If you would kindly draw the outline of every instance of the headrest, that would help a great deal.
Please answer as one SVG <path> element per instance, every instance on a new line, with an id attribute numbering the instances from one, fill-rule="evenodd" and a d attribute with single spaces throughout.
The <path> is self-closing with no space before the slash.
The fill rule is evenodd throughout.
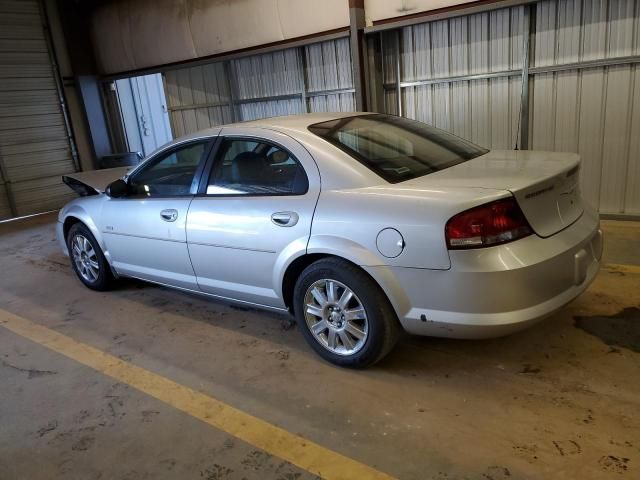
<path id="1" fill-rule="evenodd" d="M 269 170 L 268 162 L 265 156 L 255 152 L 249 151 L 240 153 L 235 157 L 232 163 L 231 172 L 232 181 L 235 183 L 250 183 L 259 182 L 261 179 L 264 180 L 264 176 Z"/>

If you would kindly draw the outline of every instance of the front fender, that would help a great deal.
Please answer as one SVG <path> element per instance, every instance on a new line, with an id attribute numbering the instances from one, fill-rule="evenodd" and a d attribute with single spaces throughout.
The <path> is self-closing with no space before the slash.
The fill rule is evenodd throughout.
<path id="1" fill-rule="evenodd" d="M 84 197 L 73 201 L 66 205 L 60 212 L 57 220 L 63 225 L 68 219 L 73 218 L 83 223 L 89 229 L 99 245 L 108 263 L 112 266 L 112 260 L 107 248 L 102 234 L 95 220 L 96 216 L 100 214 L 103 199 L 103 195 L 96 196 Z"/>

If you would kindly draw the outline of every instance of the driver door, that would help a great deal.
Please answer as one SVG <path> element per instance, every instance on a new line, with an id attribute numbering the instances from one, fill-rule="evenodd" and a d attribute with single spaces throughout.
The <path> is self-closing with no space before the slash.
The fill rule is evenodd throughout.
<path id="1" fill-rule="evenodd" d="M 186 243 L 186 222 L 189 206 L 197 189 L 199 178 L 212 143 L 215 139 L 209 138 L 185 142 L 157 154 L 132 173 L 127 180 L 129 193 L 125 198 L 108 198 L 104 205 L 101 218 L 102 222 L 101 228 L 105 244 L 117 273 L 177 287 L 198 290 Z"/>

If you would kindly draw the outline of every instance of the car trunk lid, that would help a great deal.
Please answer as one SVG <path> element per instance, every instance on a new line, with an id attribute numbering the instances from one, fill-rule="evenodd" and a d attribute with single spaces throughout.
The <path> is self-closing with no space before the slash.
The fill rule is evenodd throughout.
<path id="1" fill-rule="evenodd" d="M 431 185 L 497 189 L 510 191 L 515 197 L 530 225 L 539 236 L 548 237 L 574 223 L 582 214 L 583 206 L 579 188 L 579 171 L 580 159 L 578 155 L 570 153 L 527 151 L 492 151 L 487 154 L 438 172 L 406 182 L 407 184 L 423 182 L 427 182 Z"/>

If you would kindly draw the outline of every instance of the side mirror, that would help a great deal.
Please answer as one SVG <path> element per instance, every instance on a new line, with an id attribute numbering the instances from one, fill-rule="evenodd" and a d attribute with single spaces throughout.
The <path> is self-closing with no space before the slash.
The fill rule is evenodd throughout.
<path id="1" fill-rule="evenodd" d="M 118 179 L 107 186 L 105 190 L 105 194 L 110 197 L 115 198 L 121 198 L 126 196 L 129 192 L 129 188 L 127 183 L 123 179 Z"/>

